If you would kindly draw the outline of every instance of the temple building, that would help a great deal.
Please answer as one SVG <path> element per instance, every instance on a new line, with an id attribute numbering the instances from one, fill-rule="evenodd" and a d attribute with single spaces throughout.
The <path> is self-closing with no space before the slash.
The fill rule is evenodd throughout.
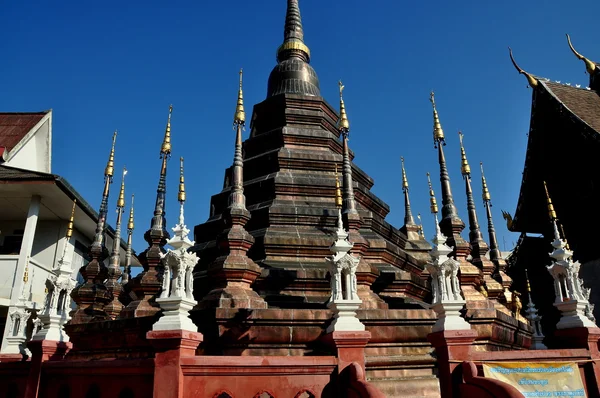
<path id="1" fill-rule="evenodd" d="M 573 85 L 550 80 L 524 71 L 516 64 L 517 70 L 525 76 L 532 91 L 531 117 L 523 175 L 517 207 L 513 218 L 507 215 L 509 229 L 522 234 L 511 260 L 514 264 L 511 270 L 521 289 L 524 285 L 524 268 L 540 276 L 532 279 L 532 292 L 534 300 L 539 306 L 543 328 L 547 335 L 551 334 L 560 314 L 551 304 L 555 295 L 545 287 L 552 279 L 544 269 L 549 263 L 548 254 L 553 233 L 544 205 L 545 201 L 544 181 L 552 198 L 558 218 L 559 232 L 569 243 L 575 259 L 581 263 L 581 277 L 586 287 L 592 287 L 589 300 L 593 304 L 600 303 L 600 289 L 594 288 L 600 280 L 600 258 L 595 240 L 595 224 L 600 221 L 600 215 L 589 209 L 600 189 L 600 178 L 595 172 L 595 149 L 599 145 L 600 119 L 600 66 L 579 53 L 574 47 L 568 34 L 564 52 L 572 50 L 574 64 L 580 60 L 584 63 L 575 72 L 586 72 L 589 76 L 589 85 Z"/>
<path id="2" fill-rule="evenodd" d="M 46 298 L 46 279 L 60 259 L 70 262 L 72 270 L 71 276 L 74 281 L 78 279 L 78 270 L 87 263 L 87 247 L 93 239 L 98 214 L 74 188 L 64 178 L 51 173 L 52 111 L 35 113 L 0 113 L 0 146 L 3 161 L 0 165 L 0 245 L 0 329 L 2 333 L 0 354 L 7 356 L 13 355 L 20 358 L 25 351 L 25 343 L 35 332 L 34 322 L 42 309 Z M 107 228 L 107 241 L 112 245 L 115 230 Z M 122 248 L 126 250 L 126 243 L 121 241 Z M 122 265 L 126 263 L 123 251 Z M 134 266 L 137 261 L 134 256 Z"/>
<path id="3" fill-rule="evenodd" d="M 423 134 L 432 134 L 434 150 L 424 148 L 424 154 L 439 162 L 427 175 L 429 182 L 431 242 L 422 233 L 427 217 L 414 216 L 411 205 L 411 165 L 400 161 L 398 172 L 404 203 L 404 225 L 394 226 L 385 220 L 391 208 L 371 191 L 375 182 L 359 165 L 350 141 L 354 104 L 345 103 L 343 82 L 321 82 L 311 64 L 311 52 L 305 38 L 298 0 L 287 0 L 282 43 L 267 83 L 267 96 L 248 113 L 244 97 L 244 73 L 240 70 L 237 101 L 232 92 L 233 131 L 223 144 L 232 147 L 232 165 L 224 171 L 224 187 L 211 197 L 207 220 L 185 220 L 187 199 L 184 159 L 179 158 L 177 195 L 167 190 L 167 176 L 187 132 L 178 131 L 174 107 L 169 105 L 162 143 L 155 143 L 161 161 L 156 161 L 157 183 L 155 194 L 140 193 L 154 199 L 154 213 L 135 216 L 151 222 L 143 237 L 148 245 L 138 256 L 143 271 L 133 276 L 131 246 L 124 251 L 120 240 L 126 229 L 129 243 L 134 229 L 133 210 L 126 212 L 126 169 L 122 173 L 116 204 L 117 216 L 113 241 L 108 241 L 106 220 L 115 168 L 115 133 L 104 174 L 102 197 L 78 283 L 73 283 L 71 262 L 57 258 L 46 278 L 46 290 L 34 331 L 22 343 L 32 354 L 28 359 L 0 354 L 0 385 L 6 386 L 9 397 L 104 397 L 207 398 L 428 397 L 520 397 L 520 389 L 506 382 L 483 376 L 482 366 L 490 362 L 572 361 L 590 397 L 598 389 L 600 332 L 590 315 L 589 292 L 577 277 L 578 269 L 553 204 L 559 197 L 550 179 L 536 213 L 548 226 L 552 240 L 539 267 L 548 262 L 546 290 L 554 290 L 558 296 L 538 305 L 557 308 L 555 345 L 546 347 L 534 290 L 544 279 L 529 282 L 524 276 L 522 290 L 514 283 L 497 239 L 490 192 L 482 165 L 471 167 L 468 134 L 447 135 L 443 128 L 444 106 L 430 92 L 431 123 L 423 127 Z M 337 84 L 340 92 L 334 106 L 321 96 L 320 86 Z M 165 210 L 167 201 L 179 202 L 179 214 L 168 219 Z M 451 176 L 447 167 L 449 162 L 461 162 L 461 176 Z M 65 236 L 72 238 L 78 212 L 72 213 Z M 456 208 L 455 195 L 465 192 L 466 209 Z M 477 205 L 485 208 L 486 220 L 478 218 Z M 526 311 L 520 297 L 528 297 Z M 539 80 L 527 74 L 533 86 Z"/>

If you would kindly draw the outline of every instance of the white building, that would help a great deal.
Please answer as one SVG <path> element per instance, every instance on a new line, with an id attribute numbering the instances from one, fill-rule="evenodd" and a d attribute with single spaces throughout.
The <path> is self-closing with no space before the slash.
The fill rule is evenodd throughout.
<path id="1" fill-rule="evenodd" d="M 7 338 L 19 333 L 18 329 L 23 326 L 11 321 L 10 315 L 15 306 L 24 302 L 29 311 L 36 312 L 42 307 L 45 299 L 45 284 L 48 274 L 65 253 L 65 260 L 70 261 L 73 271 L 73 279 L 78 279 L 78 269 L 87 263 L 87 248 L 94 236 L 98 214 L 65 179 L 51 173 L 52 111 L 38 113 L 0 113 L 0 331 L 2 335 L 0 354 L 18 354 L 8 343 Z M 65 237 L 74 199 L 77 200 L 74 219 L 74 232 L 69 242 Z M 106 247 L 112 247 L 113 229 L 108 227 Z M 121 258 L 124 266 L 126 244 L 121 240 Z M 29 339 L 33 326 L 30 320 L 26 328 Z M 140 265 L 134 256 L 132 266 Z"/>

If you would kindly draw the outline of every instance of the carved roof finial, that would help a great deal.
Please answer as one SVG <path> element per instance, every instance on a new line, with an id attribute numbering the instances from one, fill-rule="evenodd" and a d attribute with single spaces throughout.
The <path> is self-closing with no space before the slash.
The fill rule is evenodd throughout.
<path id="1" fill-rule="evenodd" d="M 583 61 L 586 67 L 586 71 L 591 75 L 594 73 L 597 68 L 597 65 L 576 51 L 571 42 L 571 40 L 569 34 L 566 34 L 569 46 L 572 51 L 577 58 Z"/>
<path id="2" fill-rule="evenodd" d="M 245 111 L 244 109 L 243 90 L 242 86 L 243 82 L 243 71 L 244 70 L 240 69 L 239 74 L 239 86 L 237 103 L 233 121 L 234 129 L 238 125 L 244 125 L 246 120 Z"/>
<path id="3" fill-rule="evenodd" d="M 515 68 L 519 73 L 524 75 L 527 79 L 530 87 L 535 88 L 539 83 L 539 82 L 534 76 L 529 73 L 524 71 L 523 69 L 519 67 L 514 59 L 512 52 L 512 50 L 509 46 L 509 52 L 510 58 Z"/>

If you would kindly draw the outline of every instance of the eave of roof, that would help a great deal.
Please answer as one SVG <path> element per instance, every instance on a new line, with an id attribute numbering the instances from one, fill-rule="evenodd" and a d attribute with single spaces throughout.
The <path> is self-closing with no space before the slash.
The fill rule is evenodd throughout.
<path id="1" fill-rule="evenodd" d="M 544 233 L 540 230 L 532 230 L 518 222 L 524 206 L 525 186 L 529 183 L 528 179 L 530 166 L 529 162 L 532 146 L 531 142 L 533 138 L 532 132 L 534 128 L 534 119 L 536 116 L 536 95 L 547 93 L 568 115 L 582 127 L 579 132 L 583 134 L 588 134 L 600 140 L 600 95 L 596 92 L 587 88 L 574 87 L 556 82 L 551 82 L 546 79 L 538 79 L 540 84 L 534 89 L 531 111 L 530 126 L 530 132 L 527 147 L 523 174 L 517 206 L 511 229 L 516 232 L 527 232 Z"/>

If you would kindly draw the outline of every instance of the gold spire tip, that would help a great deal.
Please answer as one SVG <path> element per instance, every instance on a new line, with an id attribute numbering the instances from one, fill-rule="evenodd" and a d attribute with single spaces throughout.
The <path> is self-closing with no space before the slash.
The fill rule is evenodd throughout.
<path id="1" fill-rule="evenodd" d="M 349 132 L 350 124 L 347 115 L 343 98 L 343 91 L 345 87 L 340 79 L 338 83 L 339 87 L 340 101 L 340 113 L 338 123 L 338 130 L 341 132 Z"/>
<path id="2" fill-rule="evenodd" d="M 583 61 L 586 67 L 586 70 L 590 75 L 596 70 L 597 66 L 596 64 L 585 57 L 578 52 L 576 51 L 571 42 L 571 40 L 569 34 L 566 34 L 569 46 L 572 51 L 577 58 Z"/>
<path id="3" fill-rule="evenodd" d="M 239 74 L 239 86 L 237 103 L 236 108 L 234 115 L 234 126 L 237 125 L 244 126 L 246 118 L 244 108 L 243 91 L 242 87 L 243 83 L 243 69 L 240 69 Z"/>
<path id="4" fill-rule="evenodd" d="M 185 184 L 184 179 L 184 158 L 180 156 L 180 178 L 178 196 L 178 201 L 181 203 L 185 202 L 186 200 Z"/>
<path id="5" fill-rule="evenodd" d="M 401 156 L 402 178 L 402 186 L 403 190 L 407 190 L 409 188 L 406 171 L 405 169 L 404 158 L 405 157 Z"/>
<path id="6" fill-rule="evenodd" d="M 530 294 L 531 292 L 531 288 L 529 279 L 528 275 L 528 271 L 529 270 L 525 269 L 526 282 L 527 286 L 527 290 Z"/>
<path id="7" fill-rule="evenodd" d="M 517 65 L 516 61 L 515 61 L 512 53 L 512 49 L 508 46 L 510 58 L 515 68 L 519 73 L 524 75 L 528 81 L 530 87 L 534 88 L 537 87 L 538 83 L 539 83 L 537 79 L 532 75 L 525 71 Z"/>
<path id="8" fill-rule="evenodd" d="M 71 214 L 67 228 L 66 235 L 67 240 L 70 239 L 73 233 L 74 223 L 74 218 L 76 207 L 77 199 L 74 199 Z"/>
<path id="9" fill-rule="evenodd" d="M 464 134 L 460 131 L 457 133 L 459 134 L 459 138 L 461 151 L 461 172 L 463 176 L 470 176 L 471 172 L 469 163 L 466 156 L 466 152 L 463 144 L 463 140 Z"/>
<path id="10" fill-rule="evenodd" d="M 342 196 L 340 183 L 337 164 L 335 166 L 335 176 L 336 182 L 335 197 L 335 201 L 336 207 L 341 208 L 342 206 Z"/>
<path id="11" fill-rule="evenodd" d="M 547 206 L 549 215 L 552 221 L 555 221 L 557 218 L 556 213 L 554 209 L 552 201 L 548 191 L 546 181 L 543 181 L 546 196 L 547 202 Z"/>
<path id="12" fill-rule="evenodd" d="M 117 203 L 117 208 L 121 209 L 125 207 L 125 196 L 124 198 L 125 192 L 125 175 L 127 174 L 127 170 L 124 166 L 122 176 L 120 191 Z"/>
<path id="13" fill-rule="evenodd" d="M 131 197 L 131 204 L 129 218 L 127 227 L 130 233 L 133 231 L 134 227 L 134 194 L 132 194 Z"/>
<path id="14" fill-rule="evenodd" d="M 435 213 L 434 214 L 438 213 L 438 207 L 437 203 L 433 189 L 430 177 L 430 173 L 427 173 L 428 183 L 429 187 L 430 203 L 430 207 L 431 213 Z"/>
<path id="15" fill-rule="evenodd" d="M 163 142 L 161 146 L 161 152 L 160 150 L 161 155 L 170 156 L 171 152 L 171 119 L 173 108 L 172 104 L 171 106 L 170 104 L 169 109 L 168 119 L 165 131 Z"/>
<path id="16" fill-rule="evenodd" d="M 443 142 L 445 141 L 444 133 L 441 124 L 435 101 L 435 95 L 434 91 L 430 91 L 430 102 L 432 102 L 434 123 L 433 130 L 434 143 Z"/>
<path id="17" fill-rule="evenodd" d="M 115 148 L 117 133 L 117 131 L 115 130 L 112 137 L 112 144 L 110 153 L 108 161 L 104 173 L 105 177 L 112 177 L 114 174 L 114 164 Z"/>
<path id="18" fill-rule="evenodd" d="M 480 162 L 480 166 L 482 179 L 482 197 L 484 202 L 488 202 L 491 200 L 491 196 L 488 189 L 486 179 L 484 173 L 483 164 L 484 163 Z"/>

